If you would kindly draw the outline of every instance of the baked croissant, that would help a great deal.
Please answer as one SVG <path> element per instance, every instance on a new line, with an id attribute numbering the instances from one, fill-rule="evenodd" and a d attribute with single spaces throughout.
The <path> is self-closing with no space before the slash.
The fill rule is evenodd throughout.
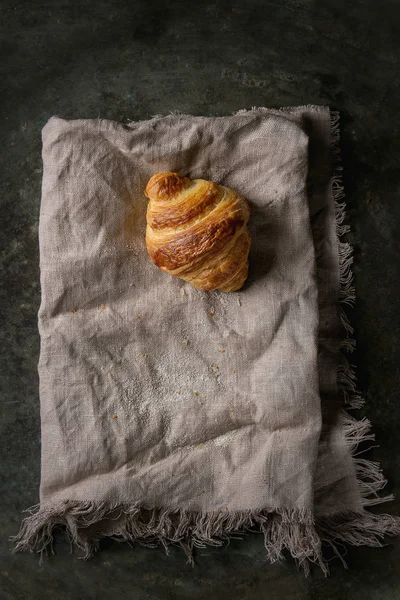
<path id="1" fill-rule="evenodd" d="M 247 224 L 251 212 L 246 200 L 231 189 L 203 179 L 190 179 L 174 172 L 165 172 L 153 175 L 146 186 L 145 194 L 149 201 L 147 212 L 146 245 L 151 258 L 157 267 L 173 276 L 177 276 L 198 288 L 205 290 L 219 289 L 224 292 L 236 291 L 242 287 L 248 275 L 248 256 L 251 242 Z"/>

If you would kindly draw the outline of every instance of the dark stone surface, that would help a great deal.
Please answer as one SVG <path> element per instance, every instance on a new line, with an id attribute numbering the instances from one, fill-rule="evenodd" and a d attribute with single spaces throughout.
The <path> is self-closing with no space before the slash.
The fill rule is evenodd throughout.
<path id="1" fill-rule="evenodd" d="M 400 4 L 394 0 L 302 0 L 193 2 L 172 0 L 168 2 L 102 0 L 5 2 L 1 6 L 1 164 L 0 261 L 1 409 L 0 432 L 0 600 L 28 599 L 91 600 L 121 597 L 140 599 L 310 599 L 395 600 L 400 597 L 400 543 L 394 542 L 382 549 L 348 549 L 349 571 L 344 572 L 338 560 L 331 563 L 332 575 L 326 580 L 317 570 L 307 581 L 290 560 L 272 566 L 266 563 L 261 536 L 254 535 L 223 548 L 198 551 L 196 569 L 187 566 L 183 554 L 174 548 L 168 558 L 161 551 L 110 543 L 88 563 L 70 555 L 66 542 L 56 543 L 57 555 L 39 566 L 37 555 L 11 554 L 8 538 L 18 530 L 22 510 L 38 501 L 40 442 L 37 364 L 39 351 L 37 312 L 40 300 L 37 233 L 41 182 L 40 129 L 53 113 L 68 118 L 140 119 L 177 109 L 192 114 L 226 114 L 244 107 L 308 104 L 328 104 L 342 112 L 342 149 L 349 219 L 352 224 L 358 301 L 355 314 L 360 384 L 368 399 L 363 413 L 372 419 L 380 446 L 368 454 L 381 462 L 389 480 L 388 488 L 400 497 L 399 378 L 400 350 L 399 284 L 400 190 L 399 34 Z M 400 513 L 399 500 L 380 509 Z"/>

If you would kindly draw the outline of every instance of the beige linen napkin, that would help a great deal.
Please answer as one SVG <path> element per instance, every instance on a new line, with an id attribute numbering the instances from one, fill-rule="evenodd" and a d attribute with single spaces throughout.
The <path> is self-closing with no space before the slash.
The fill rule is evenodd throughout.
<path id="1" fill-rule="evenodd" d="M 43 129 L 43 185 L 39 232 L 42 301 L 39 313 L 42 464 L 40 503 L 23 523 L 15 548 L 42 551 L 51 543 L 53 526 L 64 525 L 69 536 L 89 556 L 103 536 L 145 543 L 179 543 L 191 558 L 193 547 L 220 543 L 232 534 L 250 529 L 263 532 L 268 558 L 276 561 L 286 549 L 307 571 L 312 560 L 328 571 L 321 544 L 325 541 L 338 551 L 337 542 L 378 545 L 384 533 L 399 533 L 399 521 L 392 516 L 372 514 L 364 507 L 391 499 L 377 497 L 385 482 L 377 464 L 353 455 L 359 442 L 370 438 L 368 421 L 353 419 L 343 408 L 360 407 L 352 370 L 338 349 L 352 350 L 351 328 L 339 305 L 354 299 L 351 277 L 351 248 L 339 238 L 346 233 L 339 171 L 332 172 L 338 140 L 338 116 L 324 107 L 302 107 L 279 110 L 255 109 L 224 117 L 196 117 L 177 114 L 125 125 L 103 120 L 64 120 L 54 116 Z M 203 292 L 158 270 L 149 259 L 144 242 L 146 202 L 143 192 L 150 175 L 170 169 L 191 177 L 210 179 L 234 189 L 248 199 L 252 213 L 249 225 L 252 238 L 249 279 L 239 293 Z"/>

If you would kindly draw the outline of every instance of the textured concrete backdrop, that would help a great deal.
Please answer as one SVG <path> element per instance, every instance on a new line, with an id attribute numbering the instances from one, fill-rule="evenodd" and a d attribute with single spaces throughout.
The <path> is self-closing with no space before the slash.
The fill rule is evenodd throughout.
<path id="1" fill-rule="evenodd" d="M 382 549 L 348 549 L 349 571 L 344 572 L 338 560 L 331 563 L 332 575 L 327 581 L 317 570 L 307 581 L 289 559 L 272 566 L 266 563 L 261 536 L 254 535 L 221 549 L 198 551 L 198 566 L 192 570 L 179 550 L 172 549 L 169 558 L 161 550 L 107 543 L 96 557 L 85 563 L 69 553 L 69 546 L 61 541 L 56 544 L 57 555 L 39 565 L 37 555 L 11 555 L 8 537 L 18 530 L 21 510 L 38 501 L 40 442 L 37 364 L 39 352 L 37 313 L 40 300 L 37 232 L 42 168 L 40 130 L 53 113 L 68 118 L 142 119 L 177 109 L 188 113 L 225 115 L 241 108 L 262 105 L 271 107 L 302 104 L 328 104 L 342 113 L 342 151 L 349 220 L 352 225 L 358 302 L 355 313 L 360 384 L 368 400 L 363 413 L 372 420 L 379 445 L 367 455 L 380 461 L 389 479 L 388 491 L 397 492 L 397 501 L 380 509 L 400 513 L 400 439 L 396 432 L 400 425 L 399 380 L 400 351 L 399 270 L 400 177 L 399 46 L 400 3 L 395 0 L 274 0 L 192 1 L 33 0 L 22 2 L 3 0 L 0 10 L 1 74 L 0 281 L 0 394 L 0 600 L 101 600 L 109 598 L 158 599 L 303 600 L 308 599 L 395 600 L 400 598 L 400 542 L 394 542 Z"/>

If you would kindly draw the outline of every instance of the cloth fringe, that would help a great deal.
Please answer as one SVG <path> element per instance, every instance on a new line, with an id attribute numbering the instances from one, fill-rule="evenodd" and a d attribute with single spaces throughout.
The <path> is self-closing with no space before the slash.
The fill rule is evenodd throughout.
<path id="1" fill-rule="evenodd" d="M 343 236 L 350 232 L 350 226 L 345 223 L 346 215 L 346 207 L 344 189 L 342 181 L 342 167 L 340 163 L 340 149 L 339 145 L 340 133 L 340 114 L 336 111 L 330 111 L 331 119 L 331 158 L 334 171 L 331 181 L 331 188 L 334 201 L 339 262 L 339 315 L 344 336 L 339 343 L 337 381 L 344 398 L 344 407 L 342 421 L 345 438 L 351 452 L 358 485 L 364 508 L 394 500 L 394 495 L 379 496 L 378 493 L 386 486 L 387 481 L 378 462 L 360 458 L 360 454 L 370 449 L 370 447 L 358 452 L 359 444 L 374 441 L 375 437 L 371 430 L 371 422 L 365 418 L 358 420 L 347 413 L 347 409 L 360 409 L 366 403 L 357 388 L 357 379 L 354 366 L 350 364 L 347 355 L 355 350 L 356 343 L 353 337 L 354 331 L 346 311 L 346 307 L 352 307 L 355 302 L 354 274 L 352 270 L 353 258 L 353 249 L 350 243 L 343 240 Z M 320 528 L 323 534 L 328 534 L 328 542 L 333 546 L 334 539 L 354 545 L 380 546 L 382 538 L 388 533 L 398 536 L 400 529 L 400 518 L 385 514 L 375 514 L 365 511 L 354 516 L 348 515 L 343 523 L 340 516 L 320 518 Z M 336 554 L 340 554 L 335 547 Z"/>
<path id="2" fill-rule="evenodd" d="M 342 179 L 342 167 L 340 163 L 340 149 L 339 145 L 340 133 L 340 114 L 336 111 L 330 111 L 331 121 L 331 136 L 330 145 L 332 166 L 334 170 L 331 180 L 331 189 L 334 202 L 339 263 L 339 316 L 344 336 L 340 341 L 338 349 L 340 351 L 338 363 L 338 386 L 343 391 L 346 408 L 360 408 L 364 402 L 356 388 L 356 377 L 354 369 L 347 360 L 346 355 L 354 350 L 356 343 L 353 337 L 354 331 L 346 311 L 346 306 L 352 307 L 355 302 L 354 274 L 352 270 L 353 258 L 353 249 L 350 243 L 343 240 L 343 236 L 350 232 L 350 226 L 345 223 L 346 215 L 346 207 L 344 189 Z"/>
<path id="3" fill-rule="evenodd" d="M 377 515 L 366 511 L 348 512 L 317 518 L 315 522 L 313 515 L 309 512 L 298 510 L 272 510 L 198 513 L 181 510 L 144 509 L 136 505 L 114 505 L 104 502 L 65 501 L 49 508 L 31 507 L 32 514 L 23 521 L 20 531 L 12 540 L 15 544 L 14 552 L 23 551 L 38 552 L 41 558 L 49 551 L 53 553 L 53 530 L 61 526 L 66 533 L 71 545 L 76 545 L 83 553 L 82 558 L 87 559 L 98 550 L 100 539 L 106 536 L 120 542 L 137 543 L 151 547 L 161 544 L 167 552 L 170 544 L 180 545 L 187 556 L 189 563 L 193 565 L 193 549 L 223 545 L 227 540 L 240 537 L 248 532 L 261 532 L 264 537 L 264 544 L 267 557 L 272 563 L 283 558 L 287 551 L 308 576 L 312 563 L 317 564 L 325 574 L 329 573 L 328 563 L 323 554 L 323 544 L 329 545 L 345 564 L 337 545 L 343 543 L 358 545 L 383 546 L 384 535 L 400 535 L 400 520 L 389 515 Z M 359 473 L 366 479 L 371 478 L 374 493 L 380 488 L 374 475 L 380 468 L 374 463 L 372 478 L 370 461 L 358 460 Z"/>
<path id="4" fill-rule="evenodd" d="M 314 526 L 312 515 L 304 511 L 294 510 L 214 512 L 202 513 L 180 510 L 144 509 L 138 506 L 117 505 L 113 506 L 105 502 L 71 502 L 60 503 L 47 509 L 36 506 L 31 509 L 32 514 L 23 521 L 20 532 L 13 539 L 16 551 L 36 551 L 42 555 L 52 548 L 53 529 L 61 525 L 65 530 L 70 541 L 83 551 L 83 558 L 87 559 L 98 549 L 100 539 L 105 535 L 119 541 L 138 542 L 147 546 L 162 544 L 167 552 L 169 544 L 179 544 L 187 555 L 189 563 L 193 564 L 193 549 L 209 546 L 220 546 L 229 539 L 240 536 L 250 531 L 262 532 L 267 555 L 271 563 L 281 559 L 285 550 L 289 551 L 298 564 L 308 572 L 308 562 L 318 562 L 323 570 L 327 573 L 327 565 L 322 556 L 320 540 Z M 107 529 L 99 529 L 103 522 Z M 97 525 L 93 531 L 92 525 Z"/>
<path id="5" fill-rule="evenodd" d="M 65 501 L 47 508 L 37 505 L 28 510 L 32 514 L 23 520 L 19 533 L 11 539 L 15 545 L 14 551 L 38 552 L 42 559 L 44 554 L 53 550 L 53 531 L 60 526 L 64 529 L 71 543 L 82 550 L 84 559 L 89 558 L 99 547 L 100 539 L 106 536 L 121 542 L 138 543 L 151 547 L 162 544 L 167 552 L 170 544 L 180 544 L 188 558 L 189 563 L 193 565 L 193 549 L 208 546 L 220 546 L 228 540 L 256 530 L 263 534 L 267 557 L 272 563 L 283 558 L 284 552 L 289 552 L 299 566 L 308 574 L 312 563 L 318 564 L 326 575 L 329 571 L 328 563 L 323 554 L 323 544 L 329 545 L 345 566 L 341 544 L 382 546 L 385 535 L 400 535 L 400 518 L 385 514 L 374 514 L 362 508 L 358 511 L 348 511 L 316 517 L 310 512 L 292 509 L 265 509 L 254 511 L 212 512 L 204 513 L 153 508 L 146 509 L 137 505 L 115 505 L 105 502 Z M 359 409 L 365 402 L 357 390 L 355 370 L 344 354 L 354 351 L 355 341 L 351 336 L 355 332 L 345 311 L 345 306 L 353 306 L 355 299 L 352 268 L 352 246 L 341 238 L 351 230 L 345 222 L 345 206 L 341 172 L 339 146 L 339 113 L 331 110 L 331 154 L 335 170 L 331 183 L 335 207 L 339 260 L 339 282 L 340 320 L 345 334 L 339 345 L 338 385 L 343 393 L 346 409 Z M 374 440 L 368 419 L 357 420 L 343 410 L 342 419 L 345 438 L 351 452 L 363 506 L 367 507 L 393 500 L 392 494 L 382 497 L 378 494 L 387 484 L 379 463 L 359 457 L 358 446 L 362 443 Z M 239 111 L 235 114 L 243 114 L 248 111 Z M 154 115 L 155 120 L 163 115 Z"/>

